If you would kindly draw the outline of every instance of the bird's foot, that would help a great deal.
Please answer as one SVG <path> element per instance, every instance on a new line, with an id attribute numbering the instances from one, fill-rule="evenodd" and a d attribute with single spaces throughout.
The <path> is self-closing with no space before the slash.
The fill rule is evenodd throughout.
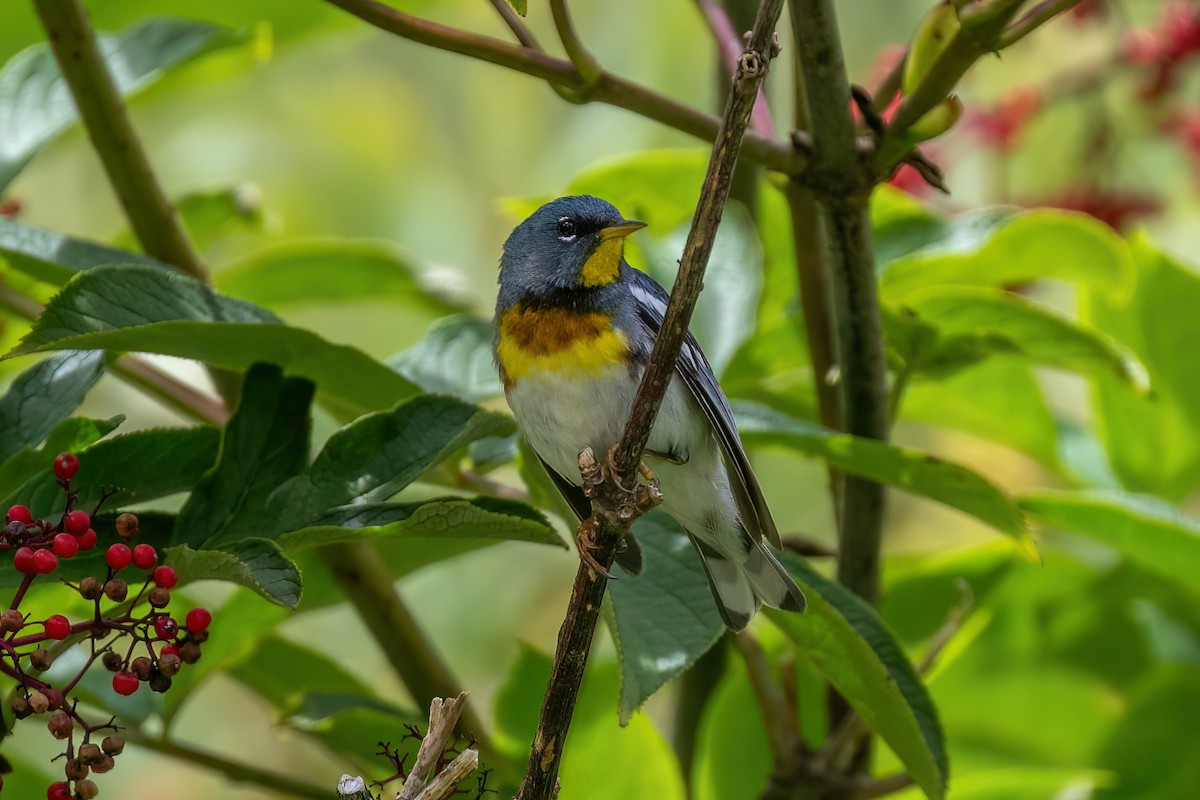
<path id="1" fill-rule="evenodd" d="M 595 540 L 600 528 L 594 520 L 590 519 L 581 523 L 576 535 L 576 542 L 581 561 L 596 575 L 615 581 L 617 578 L 596 559 L 593 553 L 599 549 Z"/>
<path id="2" fill-rule="evenodd" d="M 614 445 L 608 452 L 603 470 L 606 479 L 628 496 L 629 502 L 623 503 L 618 507 L 617 514 L 623 520 L 631 520 L 645 513 L 662 502 L 662 494 L 658 478 L 644 461 L 639 462 L 639 474 L 648 482 L 629 487 L 621 482 L 615 459 L 619 445 Z"/>

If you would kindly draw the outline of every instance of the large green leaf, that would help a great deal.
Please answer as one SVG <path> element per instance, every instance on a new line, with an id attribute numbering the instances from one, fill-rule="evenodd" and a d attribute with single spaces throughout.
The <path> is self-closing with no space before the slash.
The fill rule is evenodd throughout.
<path id="1" fill-rule="evenodd" d="M 1058 492 L 1045 491 L 1024 494 L 1019 500 L 1022 508 L 1045 524 L 1107 544 L 1128 558 L 1195 588 L 1200 588 L 1200 522 L 1187 518 L 1175 507 L 1150 497 L 1104 492 Z"/>
<path id="2" fill-rule="evenodd" d="M 361 411 L 382 408 L 417 391 L 407 380 L 355 348 L 331 343 L 309 331 L 283 325 L 269 312 L 250 303 L 220 295 L 189 276 L 138 265 L 101 266 L 75 276 L 51 302 L 20 345 L 9 355 L 48 350 L 75 349 L 149 352 L 194 359 L 228 369 L 244 369 L 258 361 L 278 364 L 288 373 L 312 379 L 320 388 L 349 402 Z"/>
<path id="3" fill-rule="evenodd" d="M 1094 405 L 1097 429 L 1110 457 L 1113 469 L 1125 488 L 1180 500 L 1195 490 L 1200 481 L 1200 376 L 1191 355 L 1196 339 L 1196 310 L 1200 305 L 1200 276 L 1155 249 L 1144 237 L 1133 239 L 1132 247 L 1138 271 L 1138 290 L 1131 302 L 1122 303 L 1107 298 L 1099 291 L 1085 293 L 1081 300 L 1083 318 L 1115 337 L 1135 351 L 1150 373 L 1155 389 L 1151 397 L 1134 396 L 1109 377 L 1099 376 L 1094 383 Z"/>
<path id="4" fill-rule="evenodd" d="M 60 286 L 65 284 L 76 272 L 110 264 L 142 264 L 162 269 L 171 269 L 167 265 L 140 254 L 73 237 L 6 218 L 0 216 L 0 255 L 12 267 L 38 280 Z"/>
<path id="5" fill-rule="evenodd" d="M 982 238 L 954 236 L 891 261 L 882 274 L 880 288 L 882 299 L 893 302 L 907 299 L 913 292 L 930 287 L 946 285 L 1001 287 L 1008 284 L 1054 278 L 1080 283 L 1116 299 L 1128 297 L 1136 280 L 1128 246 L 1110 227 L 1087 215 L 1057 210 L 1039 210 L 1015 214 L 998 228 L 986 227 Z"/>
<path id="6" fill-rule="evenodd" d="M 572 726 L 562 749 L 561 783 L 563 796 L 583 800 L 616 800 L 620 798 L 653 798 L 657 800 L 681 800 L 686 796 L 677 759 L 649 718 L 644 715 L 634 716 L 626 726 L 620 726 L 611 701 L 619 689 L 616 664 L 593 662 L 589 666 L 574 712 Z M 549 657 L 523 646 L 506 682 L 496 696 L 496 741 L 515 759 L 526 757 L 537 727 L 538 712 L 550 673 L 551 662 Z"/>
<path id="7" fill-rule="evenodd" d="M 611 602 L 606 608 L 610 631 L 617 647 L 621 676 L 620 717 L 623 724 L 661 686 L 684 671 L 714 644 L 725 630 L 694 547 L 677 523 L 662 511 L 654 511 L 635 522 L 634 533 L 645 557 L 645 567 L 640 575 L 610 582 L 608 592 Z"/>
<path id="8" fill-rule="evenodd" d="M 997 207 L 970 210 L 961 214 L 949 215 L 931 207 L 909 194 L 886 184 L 875 187 L 871 200 L 872 237 L 876 264 L 881 272 L 886 272 L 893 263 L 913 254 L 926 255 L 973 251 L 982 246 L 992 234 L 1012 218 L 1017 209 Z"/>
<path id="9" fill-rule="evenodd" d="M 699 297 L 690 327 L 707 356 L 716 374 L 720 375 L 737 350 L 755 331 L 757 310 L 762 287 L 763 253 L 754 224 L 742 207 L 735 205 L 727 209 L 722 219 L 705 274 L 705 290 Z M 686 222 L 660 239 L 645 235 L 637 241 L 646 262 L 646 272 L 668 289 L 673 285 L 690 225 Z"/>
<path id="10" fill-rule="evenodd" d="M 181 582 L 209 579 L 225 581 L 249 588 L 277 605 L 293 608 L 299 604 L 302 591 L 302 580 L 298 568 L 283 552 L 277 543 L 268 538 L 249 537 L 228 545 L 222 550 L 195 550 L 183 544 L 166 549 L 167 561 L 175 568 Z"/>
<path id="11" fill-rule="evenodd" d="M 264 535 L 274 528 L 266 516 L 267 502 L 270 494 L 284 481 L 302 472 L 307 467 L 311 424 L 310 409 L 314 388 L 308 380 L 284 377 L 279 367 L 256 363 L 246 374 L 237 409 L 224 430 L 217 463 L 195 486 L 177 519 L 173 542 L 194 547 L 219 548 L 247 536 Z"/>
<path id="12" fill-rule="evenodd" d="M 370 503 L 346 505 L 329 509 L 323 517 L 308 526 L 280 535 L 277 540 L 288 551 L 359 538 L 423 538 L 440 540 L 459 539 L 486 541 L 514 540 L 565 546 L 548 521 L 535 509 L 522 503 L 487 497 L 472 499 L 450 498 L 408 503 Z"/>
<path id="13" fill-rule="evenodd" d="M 888 743 L 930 800 L 944 797 L 949 773 L 943 735 L 937 712 L 915 670 L 875 610 L 844 587 L 820 575 L 799 558 L 786 552 L 783 559 L 810 601 L 803 615 L 767 610 L 767 614 L 799 647 L 801 653 L 820 669 L 857 712 Z"/>
<path id="14" fill-rule="evenodd" d="M 502 389 L 492 355 L 492 326 L 490 322 L 470 314 L 456 314 L 436 320 L 421 340 L 409 349 L 388 358 L 386 364 L 427 392 L 453 395 L 468 402 L 475 402 L 500 396 Z"/>
<path id="15" fill-rule="evenodd" d="M 76 108 L 48 45 L 37 44 L 19 53 L 0 69 L 0 192 L 4 189 L 38 151 L 77 118 Z M 98 35 L 98 45 L 118 91 L 127 94 L 148 85 L 171 67 L 238 40 L 226 29 L 207 22 L 164 17 L 149 19 L 115 34 Z"/>
<path id="16" fill-rule="evenodd" d="M 751 446 L 785 446 L 811 457 L 820 458 L 839 470 L 874 480 L 943 503 L 973 516 L 1015 539 L 1029 556 L 1036 553 L 1021 511 L 1006 492 L 974 471 L 919 451 L 831 431 L 813 424 L 791 419 L 774 410 L 739 402 L 735 407 L 744 440 Z"/>
<path id="17" fill-rule="evenodd" d="M 400 403 L 391 409 L 366 415 L 336 432 L 327 442 L 307 473 L 288 480 L 271 496 L 270 505 L 277 534 L 317 524 L 341 506 L 383 501 L 398 492 L 430 468 L 473 441 L 484 437 L 511 434 L 515 427 L 510 417 L 476 408 L 450 397 L 421 395 Z"/>
<path id="18" fill-rule="evenodd" d="M 39 472 L 50 472 L 57 454 L 64 452 L 79 452 L 115 430 L 125 419 L 122 414 L 107 420 L 94 419 L 78 417 L 66 419 L 54 428 L 47 437 L 43 446 L 36 449 L 25 447 L 0 463 L 0 497 L 5 496 Z"/>
<path id="19" fill-rule="evenodd" d="M 80 467 L 71 489 L 77 493 L 77 506 L 89 510 L 107 494 L 104 507 L 107 511 L 189 490 L 215 462 L 219 439 L 218 429 L 204 426 L 188 428 L 142 430 L 102 440 L 79 453 Z M 5 503 L 24 502 L 37 514 L 49 515 L 62 507 L 62 491 L 52 473 L 46 472 L 35 476 L 7 497 Z"/>
<path id="20" fill-rule="evenodd" d="M 899 331 L 922 331 L 928 334 L 908 336 L 907 347 L 899 347 L 906 357 L 909 369 L 937 374 L 953 371 L 993 354 L 1007 354 L 1022 357 L 1039 364 L 1087 374 L 1111 375 L 1144 393 L 1149 387 L 1145 369 L 1133 354 L 1102 331 L 1072 321 L 1042 305 L 1014 294 L 990 288 L 962 287 L 940 287 L 914 293 L 904 300 L 904 309 L 916 315 L 916 325 L 889 326 L 889 334 Z M 893 334 L 893 346 L 902 345 Z M 920 323 L 932 326 L 931 332 Z"/>
<path id="21" fill-rule="evenodd" d="M 382 760 L 376 755 L 381 742 L 387 742 L 415 754 L 417 742 L 410 740 L 406 743 L 410 724 L 425 727 L 426 723 L 420 714 L 397 707 L 387 701 L 360 694 L 340 691 L 337 687 L 327 687 L 323 690 L 308 692 L 285 717 L 284 724 L 313 738 L 331 750 L 348 758 L 362 770 L 377 769 Z"/>
<path id="22" fill-rule="evenodd" d="M 252 184 L 244 184 L 239 186 L 196 191 L 186 194 L 175 201 L 176 209 L 186 228 L 189 238 L 197 250 L 203 252 L 225 237 L 238 233 L 255 233 L 261 231 L 264 221 L 260 198 L 260 190 Z M 132 230 L 126 229 L 112 239 L 114 244 L 122 248 L 135 249 L 139 246 Z M 128 263 L 128 259 L 109 259 L 108 263 Z"/>
<path id="23" fill-rule="evenodd" d="M 464 304 L 443 291 L 435 290 L 413 260 L 388 243 L 330 239 L 292 242 L 268 247 L 221 271 L 215 280 L 222 291 L 273 308 L 293 305 L 364 301 L 401 303 L 440 315 L 463 310 Z"/>
<path id="24" fill-rule="evenodd" d="M 373 690 L 327 654 L 298 644 L 273 633 L 255 638 L 254 646 L 238 659 L 235 667 L 229 670 L 229 675 L 264 698 L 277 710 L 294 710 L 300 707 L 306 695 L 312 692 L 335 690 L 343 693 L 368 697 L 374 694 Z"/>
<path id="25" fill-rule="evenodd" d="M 37 445 L 82 402 L 87 392 L 99 379 L 103 373 L 103 353 L 65 352 L 43 360 L 18 376 L 0 400 L 0 463 L 21 449 Z"/>

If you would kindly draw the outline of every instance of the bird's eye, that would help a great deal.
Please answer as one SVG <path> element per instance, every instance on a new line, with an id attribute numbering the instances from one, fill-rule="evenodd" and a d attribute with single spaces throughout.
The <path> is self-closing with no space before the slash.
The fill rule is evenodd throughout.
<path id="1" fill-rule="evenodd" d="M 576 223 L 568 217 L 564 217 L 559 220 L 557 226 L 557 231 L 560 237 L 565 238 L 572 238 L 575 236 L 577 229 Z"/>

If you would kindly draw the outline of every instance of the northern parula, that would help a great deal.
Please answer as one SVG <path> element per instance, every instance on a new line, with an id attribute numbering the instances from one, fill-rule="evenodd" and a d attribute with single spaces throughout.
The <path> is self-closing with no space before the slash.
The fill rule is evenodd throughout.
<path id="1" fill-rule="evenodd" d="M 562 197 L 541 207 L 514 230 L 505 242 L 499 270 L 499 292 L 495 319 L 494 352 L 506 396 L 519 428 L 580 520 L 590 515 L 590 503 L 580 488 L 579 454 L 588 446 L 602 459 L 622 435 L 641 376 L 662 323 L 669 295 L 651 278 L 624 261 L 624 238 L 646 224 L 625 219 L 612 204 L 591 196 Z M 654 461 L 666 511 L 687 531 L 705 569 L 719 611 L 728 628 L 742 631 L 761 604 L 802 612 L 806 598 L 767 544 L 780 545 L 779 535 L 739 437 L 730 406 L 695 338 L 688 333 L 647 446 L 646 456 Z M 639 573 L 642 553 L 633 541 L 616 558 L 626 572 Z"/>

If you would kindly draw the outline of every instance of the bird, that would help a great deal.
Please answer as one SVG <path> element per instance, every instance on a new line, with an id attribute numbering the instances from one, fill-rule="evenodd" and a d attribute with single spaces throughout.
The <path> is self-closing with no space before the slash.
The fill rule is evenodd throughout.
<path id="1" fill-rule="evenodd" d="M 669 300 L 666 291 L 648 275 L 630 266 L 624 256 L 625 238 L 646 225 L 626 218 L 611 203 L 589 195 L 563 196 L 541 206 L 513 230 L 502 247 L 492 349 L 504 391 L 518 428 L 579 520 L 590 516 L 590 502 L 581 488 L 580 453 L 587 448 L 604 455 L 620 440 Z M 742 444 L 727 398 L 694 336 L 688 331 L 645 450 L 661 488 L 663 508 L 687 533 L 698 554 L 722 620 L 733 631 L 743 631 L 762 604 L 799 613 L 806 607 L 805 596 L 771 549 L 781 545 L 778 531 Z M 626 545 L 615 560 L 631 576 L 641 572 L 642 554 L 635 540 Z"/>

